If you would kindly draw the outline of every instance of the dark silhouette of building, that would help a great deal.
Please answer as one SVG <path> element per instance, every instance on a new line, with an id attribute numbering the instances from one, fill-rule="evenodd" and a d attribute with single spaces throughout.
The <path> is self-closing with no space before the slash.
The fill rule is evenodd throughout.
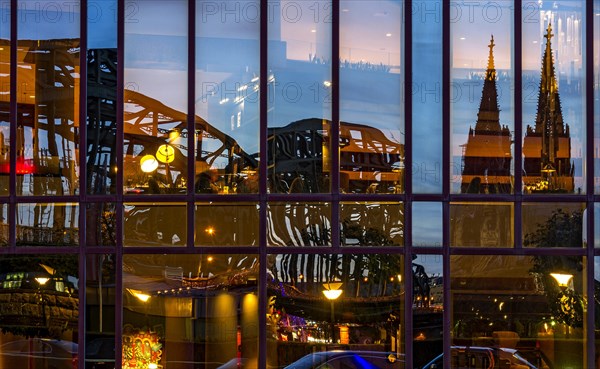
<path id="1" fill-rule="evenodd" d="M 496 83 L 496 73 L 493 55 L 494 40 L 492 36 L 489 46 L 489 55 L 487 69 L 485 75 L 480 106 L 477 116 L 476 129 L 470 128 L 467 142 L 463 147 L 463 163 L 461 193 L 510 193 L 512 188 L 510 167 L 512 158 L 510 149 L 511 141 L 511 135 L 508 126 L 501 126 L 499 118 L 500 110 L 498 104 L 498 99 Z"/>
<path id="2" fill-rule="evenodd" d="M 540 85 L 535 127 L 527 126 L 526 135 L 523 142 L 524 168 L 524 192 L 572 192 L 574 188 L 574 166 L 571 162 L 571 142 L 569 130 L 569 125 L 564 123 L 563 119 L 557 82 L 551 46 L 552 29 L 549 23 L 545 37 L 547 40 L 542 62 Z"/>

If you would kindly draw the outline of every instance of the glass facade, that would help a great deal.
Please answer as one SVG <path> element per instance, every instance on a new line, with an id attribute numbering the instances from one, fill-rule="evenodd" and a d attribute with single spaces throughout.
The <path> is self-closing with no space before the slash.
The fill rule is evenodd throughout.
<path id="1" fill-rule="evenodd" d="M 600 0 L 462 2 L 405 0 L 226 0 L 120 0 L 82 1 L 0 0 L 0 368 L 107 369 L 420 368 L 600 369 L 600 223 L 598 111 Z"/>

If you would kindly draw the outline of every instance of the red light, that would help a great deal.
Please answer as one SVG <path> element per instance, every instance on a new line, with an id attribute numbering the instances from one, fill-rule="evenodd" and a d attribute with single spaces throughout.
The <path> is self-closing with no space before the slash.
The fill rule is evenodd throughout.
<path id="1" fill-rule="evenodd" d="M 35 167 L 33 163 L 33 159 L 25 159 L 22 157 L 18 157 L 16 164 L 16 174 L 18 175 L 31 174 L 35 172 Z M 0 173 L 10 174 L 10 164 L 6 162 L 2 162 L 4 163 L 0 163 Z"/>

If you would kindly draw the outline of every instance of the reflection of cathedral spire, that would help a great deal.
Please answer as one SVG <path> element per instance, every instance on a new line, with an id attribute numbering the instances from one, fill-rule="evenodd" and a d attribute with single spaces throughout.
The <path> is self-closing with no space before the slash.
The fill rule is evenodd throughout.
<path id="1" fill-rule="evenodd" d="M 550 23 L 545 34 L 546 46 L 542 59 L 541 75 L 536 119 L 534 128 L 528 126 L 524 141 L 523 152 L 525 157 L 524 166 L 524 172 L 525 190 L 538 191 L 572 191 L 574 186 L 573 181 L 573 168 L 570 158 L 571 145 L 569 130 L 569 126 L 564 124 L 561 107 L 551 45 L 551 40 L 553 36 Z"/>
<path id="2" fill-rule="evenodd" d="M 499 193 L 510 193 L 510 165 L 511 161 L 510 144 L 510 132 L 507 126 L 501 127 L 499 119 L 500 110 L 498 104 L 498 99 L 496 83 L 496 72 L 494 63 L 493 50 L 495 45 L 493 35 L 490 42 L 488 62 L 483 87 L 480 105 L 474 130 L 470 128 L 467 142 L 463 147 L 463 164 L 461 192 L 476 193 L 490 192 Z"/>
<path id="3" fill-rule="evenodd" d="M 499 110 L 497 98 L 496 77 L 496 71 L 494 66 L 493 51 L 493 47 L 495 46 L 493 36 L 488 46 L 490 50 L 489 53 L 488 64 L 485 76 L 484 83 L 477 122 L 475 128 L 476 133 L 484 131 L 489 132 L 500 132 L 499 115 Z"/>

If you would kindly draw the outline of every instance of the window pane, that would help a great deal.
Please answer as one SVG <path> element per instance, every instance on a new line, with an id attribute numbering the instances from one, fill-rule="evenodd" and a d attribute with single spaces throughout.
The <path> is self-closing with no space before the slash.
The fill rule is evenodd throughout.
<path id="1" fill-rule="evenodd" d="M 340 153 L 340 191 L 350 193 L 404 193 L 404 147 L 403 66 L 401 48 L 403 44 L 402 14 L 402 2 L 393 0 L 371 1 L 341 0 L 340 5 Z"/>
<path id="2" fill-rule="evenodd" d="M 75 203 L 28 203 L 17 205 L 16 228 L 16 242 L 18 246 L 75 246 L 79 244 L 79 205 Z"/>
<path id="3" fill-rule="evenodd" d="M 345 246 L 404 246 L 404 208 L 402 203 L 383 202 L 375 203 L 362 203 L 344 202 L 340 204 L 341 228 L 341 244 Z"/>
<path id="4" fill-rule="evenodd" d="M 78 260 L 76 255 L 48 255 L 44 256 L 28 255 L 3 255 L 0 259 L 0 311 L 0 328 L 3 333 L 0 337 L 0 354 L 2 367 L 13 368 L 72 368 L 77 365 L 79 303 L 78 278 Z"/>
<path id="5" fill-rule="evenodd" d="M 404 309 L 403 260 L 401 255 L 373 254 L 367 255 L 302 254 L 298 255 L 269 255 L 268 273 L 275 279 L 268 287 L 267 324 L 267 366 L 280 369 L 294 362 L 299 367 L 319 367 L 326 362 L 327 367 L 342 368 L 404 368 Z"/>
<path id="6" fill-rule="evenodd" d="M 10 169 L 9 165 L 10 139 L 10 48 L 10 2 L 1 0 L 0 5 L 0 99 L 0 195 L 8 195 L 9 191 L 9 177 Z"/>
<path id="7" fill-rule="evenodd" d="M 187 1 L 175 0 L 166 2 L 127 0 L 124 7 L 131 11 L 125 25 L 125 62 L 124 76 L 125 86 L 124 101 L 124 165 L 123 176 L 125 193 L 185 193 L 188 179 L 187 166 L 187 101 Z"/>
<path id="8" fill-rule="evenodd" d="M 522 208 L 523 226 L 522 224 L 523 240 L 524 247 L 574 247 L 578 248 L 585 247 L 583 240 L 583 213 L 586 205 L 582 203 L 525 203 Z"/>
<path id="9" fill-rule="evenodd" d="M 104 365 L 114 365 L 115 357 L 115 304 L 113 299 L 116 273 L 115 256 L 110 254 L 100 254 L 96 255 L 88 255 L 86 259 L 86 337 L 85 357 L 86 365 L 91 368 L 100 368 Z"/>
<path id="10" fill-rule="evenodd" d="M 484 3 L 474 2 L 465 7 L 461 4 L 454 6 L 450 15 L 451 21 L 451 44 L 452 60 L 450 97 L 452 133 L 451 142 L 451 177 L 452 193 L 511 193 L 513 189 L 512 178 L 514 174 L 513 161 L 513 153 L 511 144 L 514 127 L 513 96 L 511 87 L 514 77 L 512 60 L 513 28 L 513 16 L 512 3 L 507 1 Z"/>
<path id="11" fill-rule="evenodd" d="M 243 203 L 197 203 L 195 212 L 196 216 L 195 223 L 195 245 L 200 246 L 258 246 L 259 228 L 259 210 L 258 205 Z"/>
<path id="12" fill-rule="evenodd" d="M 413 246 L 428 246 L 441 247 L 442 243 L 442 204 L 435 202 L 412 202 L 412 236 Z"/>
<path id="13" fill-rule="evenodd" d="M 87 73 L 87 143 L 86 147 L 87 155 L 87 194 L 112 194 L 116 192 L 115 184 L 117 174 L 116 153 L 117 87 L 117 29 L 116 18 L 117 0 L 105 0 L 87 3 L 88 11 L 87 24 L 88 28 Z"/>
<path id="14" fill-rule="evenodd" d="M 178 368 L 231 367 L 258 368 L 258 281 L 258 255 L 215 255 L 125 255 L 123 259 L 124 267 L 123 284 L 123 362 L 136 367 L 148 368 L 150 364 L 156 364 L 158 368 Z"/>
<path id="15" fill-rule="evenodd" d="M 212 171 L 220 177 L 215 181 L 209 176 L 209 181 L 223 188 L 228 187 L 227 193 L 258 192 L 257 180 L 249 173 L 256 173 L 258 169 L 259 143 L 259 78 L 260 73 L 259 58 L 260 6 L 257 0 L 245 0 L 233 2 L 218 2 L 203 0 L 196 0 L 196 124 L 196 183 L 201 182 L 203 174 Z M 201 187 L 196 186 L 196 192 L 210 192 Z"/>
<path id="16" fill-rule="evenodd" d="M 452 203 L 450 207 L 450 242 L 451 246 L 465 247 L 513 247 L 514 243 L 513 228 L 513 208 L 512 203 L 503 204 L 501 203 Z"/>
<path id="17" fill-rule="evenodd" d="M 8 246 L 9 236 L 8 212 L 8 204 L 0 204 L 0 246 Z"/>
<path id="18" fill-rule="evenodd" d="M 443 264 L 441 255 L 414 255 L 412 264 L 413 292 L 413 368 L 420 368 L 431 360 L 435 360 L 443 350 Z M 442 368 L 442 364 L 437 367 Z"/>
<path id="19" fill-rule="evenodd" d="M 413 191 L 417 193 L 442 193 L 442 140 L 443 136 L 442 127 L 442 49 L 442 1 L 430 0 L 423 1 L 413 1 L 412 10 L 413 34 L 413 49 L 412 66 L 413 74 L 412 99 L 413 161 L 412 165 Z"/>
<path id="20" fill-rule="evenodd" d="M 291 203 L 289 204 L 272 202 L 268 207 L 267 232 L 267 244 L 270 246 L 331 246 L 331 205 L 326 203 Z"/>
<path id="21" fill-rule="evenodd" d="M 268 78 L 269 111 L 268 116 L 268 129 L 269 189 L 271 193 L 314 192 L 330 192 L 330 162 L 331 80 L 331 38 L 332 6 L 330 0 L 307 1 L 269 1 L 272 17 L 269 21 L 269 54 L 268 67 L 270 74 L 262 78 Z"/>
<path id="22" fill-rule="evenodd" d="M 86 204 L 86 246 L 90 247 L 97 246 L 115 246 L 117 237 L 116 230 L 116 212 L 115 203 L 105 202 L 103 203 L 94 203 Z"/>
<path id="23" fill-rule="evenodd" d="M 187 238 L 187 226 L 186 207 L 184 204 L 170 203 L 126 203 L 124 206 L 124 235 L 123 244 L 126 246 L 181 246 L 186 244 Z"/>
<path id="24" fill-rule="evenodd" d="M 592 367 L 585 364 L 584 344 L 586 295 L 585 290 L 585 259 L 574 256 L 451 256 L 450 271 L 452 320 L 449 325 L 452 329 L 452 365 L 462 366 L 475 360 L 478 367 L 487 367 L 496 361 L 501 367 L 532 367 L 528 362 L 538 368 L 559 367 Z M 569 274 L 569 280 L 560 286 L 551 273 Z M 510 350 L 515 348 L 519 351 L 514 355 Z"/>
<path id="25" fill-rule="evenodd" d="M 78 133 L 80 128 L 79 115 L 79 92 L 80 76 L 79 1 L 69 2 L 62 2 L 31 0 L 19 0 L 18 47 L 18 65 L 17 82 L 20 87 L 18 102 L 17 136 L 12 145 L 17 151 L 17 195 L 75 195 L 79 189 Z"/>
<path id="26" fill-rule="evenodd" d="M 585 1 L 570 0 L 549 2 L 527 1 L 523 2 L 523 118 L 523 173 L 524 193 L 585 193 L 584 163 L 585 147 L 585 89 L 583 39 Z"/>

